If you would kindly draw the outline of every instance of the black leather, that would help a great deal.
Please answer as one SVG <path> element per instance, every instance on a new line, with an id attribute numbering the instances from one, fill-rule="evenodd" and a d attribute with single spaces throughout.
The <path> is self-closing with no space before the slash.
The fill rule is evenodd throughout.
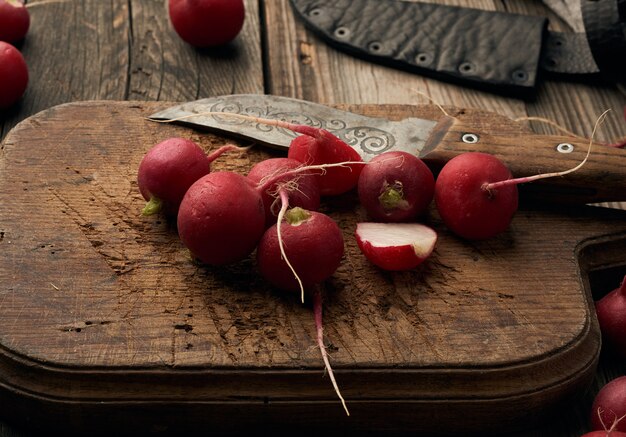
<path id="1" fill-rule="evenodd" d="M 599 74 L 599 70 L 589 46 L 586 34 L 582 33 L 571 33 L 549 32 L 545 38 L 540 65 L 541 69 L 553 73 L 568 75 L 595 75 Z"/>
<path id="2" fill-rule="evenodd" d="M 626 0 L 581 0 L 581 8 L 588 42 L 592 55 L 602 74 L 610 80 L 615 81 L 626 82 L 626 39 Z"/>
<path id="3" fill-rule="evenodd" d="M 419 73 L 491 89 L 526 93 L 536 85 L 543 39 L 547 25 L 547 19 L 541 17 L 522 15 L 417 2 L 372 0 L 291 0 L 295 9 L 311 28 L 331 44 L 366 59 L 412 70 Z"/>
<path id="4" fill-rule="evenodd" d="M 362 58 L 450 81 L 455 81 L 497 91 L 527 95 L 535 87 L 541 71 L 574 76 L 603 76 L 613 81 L 626 81 L 623 65 L 626 60 L 626 0 L 580 0 L 586 33 L 563 33 L 547 31 L 547 18 L 419 2 L 396 0 L 291 0 L 293 7 L 311 29 L 332 45 Z"/>

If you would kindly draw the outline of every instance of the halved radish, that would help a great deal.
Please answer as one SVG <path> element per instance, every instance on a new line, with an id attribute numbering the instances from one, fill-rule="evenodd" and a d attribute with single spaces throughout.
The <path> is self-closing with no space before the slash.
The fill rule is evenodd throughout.
<path id="1" fill-rule="evenodd" d="M 429 227 L 419 223 L 384 223 L 365 222 L 357 224 L 356 235 L 358 246 L 369 261 L 382 269 L 395 271 L 412 269 L 429 257 L 435 246 L 437 239 L 437 233 Z"/>

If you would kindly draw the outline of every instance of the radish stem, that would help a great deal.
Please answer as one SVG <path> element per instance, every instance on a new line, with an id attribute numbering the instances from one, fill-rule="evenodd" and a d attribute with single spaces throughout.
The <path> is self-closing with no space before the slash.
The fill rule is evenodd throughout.
<path id="1" fill-rule="evenodd" d="M 606 115 L 610 110 L 607 110 L 602 113 L 595 123 L 586 156 L 578 165 L 570 169 L 564 171 L 540 174 L 526 177 L 510 179 L 501 181 L 483 184 L 481 188 L 485 191 L 489 192 L 502 186 L 513 185 L 530 182 L 542 179 L 560 176 L 563 176 L 578 170 L 586 163 L 590 155 L 592 148 L 594 135 L 599 125 L 604 119 Z"/>
<path id="2" fill-rule="evenodd" d="M 238 150 L 242 152 L 248 151 L 250 147 L 240 147 L 233 144 L 228 144 L 221 147 L 207 155 L 207 160 L 211 163 L 219 157 L 226 152 L 233 150 Z"/>
<path id="3" fill-rule="evenodd" d="M 313 299 L 314 309 L 314 317 L 315 321 L 318 345 L 319 345 L 323 360 L 336 393 L 341 401 L 341 402 L 346 413 L 349 417 L 350 414 L 344 399 L 341 394 L 334 376 L 334 374 L 330 365 L 326 349 L 324 344 L 323 337 L 322 305 L 322 295 L 320 287 L 318 285 L 314 291 Z"/>
<path id="4" fill-rule="evenodd" d="M 146 216 L 152 215 L 157 213 L 161 211 L 163 204 L 161 200 L 155 197 L 151 197 L 142 210 L 142 214 Z"/>

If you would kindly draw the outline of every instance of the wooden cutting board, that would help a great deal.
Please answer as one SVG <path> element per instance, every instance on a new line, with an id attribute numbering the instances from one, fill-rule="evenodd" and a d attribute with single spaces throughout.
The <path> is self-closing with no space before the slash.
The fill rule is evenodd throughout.
<path id="1" fill-rule="evenodd" d="M 601 343 L 590 290 L 594 278 L 623 267 L 626 247 L 626 213 L 593 207 L 542 209 L 527 205 L 518 212 L 508 232 L 488 241 L 468 243 L 448 233 L 433 207 L 426 220 L 441 235 L 434 253 L 425 264 L 407 273 L 384 273 L 368 263 L 359 252 L 353 236 L 356 222 L 366 218 L 352 193 L 325 201 L 323 207 L 343 228 L 347 253 L 336 275 L 325 284 L 325 336 L 336 377 L 352 415 L 346 417 L 323 370 L 310 306 L 276 292 L 257 275 L 253 257 L 230 267 L 212 268 L 194 263 L 178 239 L 174 226 L 162 217 L 140 215 L 144 202 L 137 189 L 136 171 L 143 154 L 155 143 L 174 135 L 193 139 L 208 150 L 228 141 L 213 135 L 144 119 L 169 103 L 85 102 L 57 106 L 22 122 L 5 138 L 0 155 L 0 393 L 3 414 L 36 427 L 60 426 L 63 432 L 244 431 L 251 427 L 332 433 L 385 431 L 402 434 L 495 433 L 516 428 L 581 394 L 592 379 Z M 364 114 L 389 117 L 416 116 L 435 119 L 439 114 L 433 106 L 348 106 Z M 255 163 L 276 153 L 256 148 L 245 154 L 229 155 L 215 164 L 213 169 L 245 172 Z M 480 112 L 463 111 L 456 114 L 490 131 L 519 134 L 524 128 Z"/>

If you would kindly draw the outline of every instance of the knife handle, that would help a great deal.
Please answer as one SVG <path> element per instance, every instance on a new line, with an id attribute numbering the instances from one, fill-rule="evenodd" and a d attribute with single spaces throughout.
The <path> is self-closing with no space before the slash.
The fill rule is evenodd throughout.
<path id="1" fill-rule="evenodd" d="M 583 161 L 589 148 L 589 142 L 575 137 L 528 134 L 501 136 L 481 132 L 453 117 L 444 117 L 434 128 L 420 155 L 425 162 L 435 168 L 440 168 L 453 157 L 466 152 L 482 152 L 495 155 L 507 165 L 515 178 L 547 173 L 559 172 L 573 168 Z M 522 192 L 535 198 L 570 203 L 588 203 L 618 201 L 626 201 L 626 150 L 600 144 L 594 142 L 587 162 L 579 169 L 566 175 L 553 177 L 519 185 Z"/>

